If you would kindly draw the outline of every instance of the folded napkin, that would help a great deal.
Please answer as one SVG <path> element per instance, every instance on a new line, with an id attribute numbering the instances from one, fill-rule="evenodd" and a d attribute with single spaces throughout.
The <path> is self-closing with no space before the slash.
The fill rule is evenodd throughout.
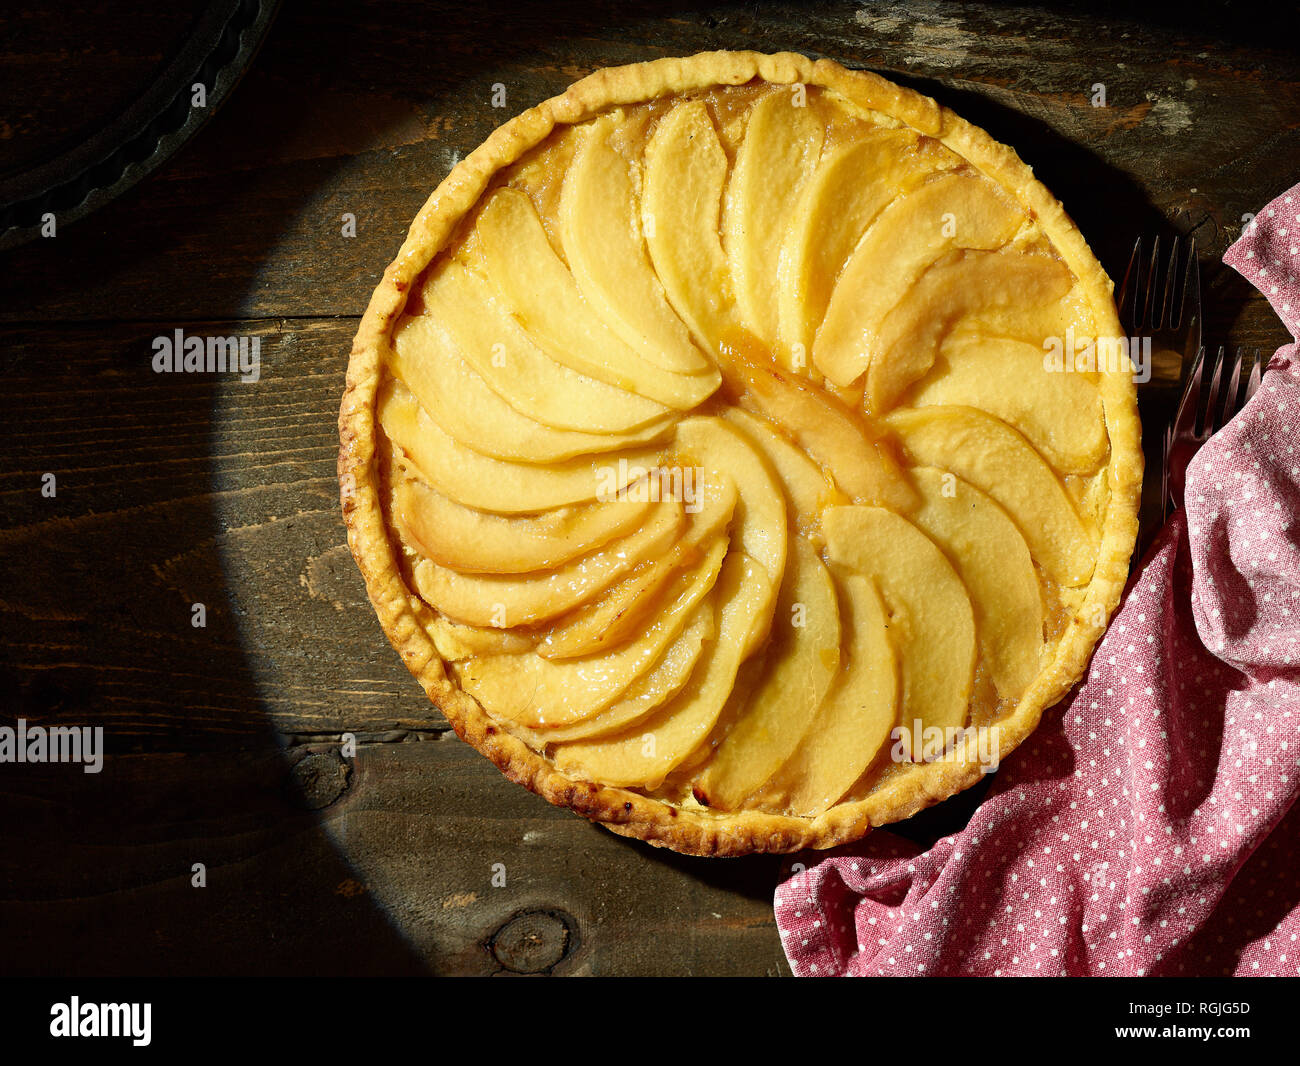
<path id="1" fill-rule="evenodd" d="M 796 975 L 1300 975 L 1300 695 L 1300 349 L 1293 343 L 1277 351 L 1251 404 L 1198 452 L 1187 471 L 1185 508 L 1169 522 L 1132 582 L 1079 690 L 1045 717 L 1030 739 L 1003 761 L 986 798 L 965 829 L 924 850 L 884 830 L 786 880 L 775 892 L 776 920 L 791 967 Z M 1268 205 L 1224 258 L 1268 297 L 1294 337 L 1300 334 L 1300 184 Z"/>

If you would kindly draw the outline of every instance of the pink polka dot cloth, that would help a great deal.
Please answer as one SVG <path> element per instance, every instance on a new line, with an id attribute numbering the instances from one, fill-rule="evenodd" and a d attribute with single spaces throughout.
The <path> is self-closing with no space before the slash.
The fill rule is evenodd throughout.
<path id="1" fill-rule="evenodd" d="M 925 850 L 883 830 L 789 878 L 775 890 L 776 922 L 795 975 L 1300 975 L 1300 681 L 1300 367 L 1294 342 L 1276 352 L 1255 398 L 1198 452 L 1187 473 L 1185 510 L 1176 513 L 1139 569 L 1082 683 L 1003 764 L 968 827 Z M 1300 195 L 1299 185 L 1270 204 L 1224 258 L 1268 297 L 1294 337 L 1300 323 Z"/>

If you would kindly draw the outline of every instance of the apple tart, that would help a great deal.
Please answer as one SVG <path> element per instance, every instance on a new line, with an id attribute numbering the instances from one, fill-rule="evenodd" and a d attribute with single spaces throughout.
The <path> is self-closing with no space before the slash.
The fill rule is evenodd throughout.
<path id="1" fill-rule="evenodd" d="M 500 127 L 433 192 L 371 300 L 352 350 L 340 420 L 340 482 L 350 544 L 387 637 L 457 732 L 515 781 L 617 832 L 690 853 L 724 855 L 835 846 L 954 794 L 997 764 L 1079 679 L 1127 580 L 1142 469 L 1135 391 L 1108 279 L 1066 213 L 1012 151 L 932 101 L 877 76 L 798 56 L 722 52 L 602 70 Z"/>

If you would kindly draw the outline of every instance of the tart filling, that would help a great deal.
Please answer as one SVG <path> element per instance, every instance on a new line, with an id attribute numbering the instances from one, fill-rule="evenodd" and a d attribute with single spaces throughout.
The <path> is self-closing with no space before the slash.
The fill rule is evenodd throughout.
<path id="1" fill-rule="evenodd" d="M 603 71 L 501 129 L 436 191 L 371 304 L 353 352 L 343 411 L 340 468 L 350 540 L 387 633 L 456 728 L 519 781 L 618 830 L 691 852 L 730 853 L 838 844 L 963 788 L 995 765 L 1078 678 L 1121 590 L 1132 548 L 1141 465 L 1133 385 L 1106 279 L 1071 222 L 1013 154 L 931 102 L 875 77 L 794 56 L 721 53 Z"/>

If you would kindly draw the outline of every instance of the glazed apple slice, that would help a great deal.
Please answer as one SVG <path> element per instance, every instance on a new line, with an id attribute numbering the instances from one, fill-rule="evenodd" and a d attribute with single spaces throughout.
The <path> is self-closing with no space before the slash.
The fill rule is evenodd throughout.
<path id="1" fill-rule="evenodd" d="M 898 659 L 890 640 L 889 619 L 879 593 L 870 579 L 851 573 L 837 579 L 844 630 L 850 637 L 847 661 L 793 755 L 763 790 L 765 799 L 802 817 L 814 817 L 838 801 L 867 768 L 885 743 L 898 719 L 900 686 Z"/>
<path id="2" fill-rule="evenodd" d="M 883 595 L 890 612 L 890 630 L 901 662 L 903 727 L 913 734 L 913 758 L 921 758 L 923 737 L 913 726 L 919 720 L 923 729 L 961 729 L 967 718 L 976 659 L 976 640 L 974 616 L 966 588 L 943 552 L 911 522 L 892 512 L 874 507 L 849 506 L 829 508 L 822 517 L 830 561 L 872 580 Z"/>
<path id="3" fill-rule="evenodd" d="M 886 420 L 895 431 L 913 462 L 950 471 L 990 496 L 1007 512 L 1025 539 L 1034 560 L 1051 579 L 1064 586 L 1080 586 L 1090 581 L 1098 548 L 1096 535 L 1085 525 L 1060 478 L 1019 432 L 987 413 L 966 407 L 931 406 L 897 411 Z"/>
<path id="4" fill-rule="evenodd" d="M 453 671 L 462 688 L 479 701 L 489 714 L 499 720 L 532 729 L 571 725 L 600 713 L 609 707 L 659 660 L 670 643 L 681 633 L 693 611 L 713 587 L 727 551 L 727 538 L 719 537 L 709 549 L 700 566 L 680 573 L 670 594 L 650 626 L 634 640 L 606 654 L 554 662 L 530 652 L 519 655 L 485 656 L 453 664 Z"/>
<path id="5" fill-rule="evenodd" d="M 1011 313 L 1010 335 L 1037 345 L 1044 339 L 1043 323 L 1055 320 L 1055 307 L 1073 284 L 1070 273 L 1061 261 L 1053 256 L 1027 254 L 1010 247 L 999 251 L 956 251 L 929 269 L 883 322 L 878 334 L 878 355 L 872 357 L 867 373 L 865 399 L 867 410 L 878 415 L 888 411 L 909 387 L 931 370 L 943 339 L 962 319 Z M 1046 314 L 1035 313 L 1037 308 L 1048 308 Z"/>
<path id="6" fill-rule="evenodd" d="M 716 596 L 719 614 L 717 639 L 707 644 L 683 691 L 649 717 L 612 735 L 557 745 L 553 754 L 556 767 L 567 774 L 616 786 L 657 788 L 668 774 L 696 750 L 713 729 L 729 698 L 734 694 L 749 632 L 764 626 L 762 620 L 772 612 L 778 590 L 769 581 L 765 568 L 739 551 L 728 555 L 718 582 Z"/>
<path id="7" fill-rule="evenodd" d="M 787 511 L 792 531 L 812 536 L 818 528 L 817 518 L 825 506 L 850 502 L 821 468 L 775 430 L 768 421 L 734 406 L 726 410 L 723 417 L 745 435 L 767 460 L 776 472 L 790 506 Z"/>
<path id="8" fill-rule="evenodd" d="M 779 267 L 782 245 L 791 220 L 791 208 L 820 157 L 826 129 L 812 107 L 797 106 L 794 92 L 779 89 L 762 96 L 752 107 L 725 194 L 722 225 L 723 241 L 744 326 L 772 350 L 778 341 Z"/>
<path id="9" fill-rule="evenodd" d="M 676 428 L 675 439 L 678 462 L 698 463 L 706 480 L 711 472 L 724 472 L 738 487 L 738 501 L 731 536 L 736 547 L 763 565 L 774 583 L 778 583 L 784 570 L 787 547 L 787 528 L 784 496 L 776 476 L 764 458 L 745 437 L 719 418 L 698 416 L 682 420 Z"/>
<path id="10" fill-rule="evenodd" d="M 551 356 L 574 370 L 682 411 L 697 406 L 716 389 L 721 379 L 712 365 L 699 374 L 674 373 L 655 365 L 626 344 L 595 315 L 580 293 L 572 275 L 551 246 L 532 201 L 521 191 L 504 186 L 491 195 L 478 218 L 476 232 L 481 242 L 486 272 L 507 306 L 533 340 Z"/>
<path id="11" fill-rule="evenodd" d="M 499 397 L 461 357 L 442 322 L 427 316 L 408 319 L 395 332 L 391 368 L 402 379 L 434 422 L 458 442 L 483 454 L 502 459 L 535 463 L 546 463 L 641 444 L 667 431 L 666 421 L 660 419 L 638 430 L 615 434 L 555 429 L 521 414 Z"/>
<path id="12" fill-rule="evenodd" d="M 772 624 L 774 647 L 768 654 L 768 667 L 758 687 L 712 755 L 697 781 L 697 792 L 708 805 L 725 810 L 735 809 L 746 802 L 794 752 L 830 688 L 839 667 L 840 621 L 835 591 L 829 573 L 813 548 L 802 538 L 795 538 Z"/>
<path id="13" fill-rule="evenodd" d="M 641 205 L 643 228 L 653 265 L 672 306 L 706 351 L 716 351 L 722 339 L 736 329 L 730 272 L 720 239 L 721 201 L 729 164 L 704 102 L 688 101 L 676 105 L 660 121 L 646 147 Z"/>
<path id="14" fill-rule="evenodd" d="M 573 459 L 548 465 L 525 464 L 492 458 L 465 447 L 440 429 L 399 381 L 391 380 L 382 387 L 377 404 L 379 422 L 398 453 L 406 458 L 437 491 L 465 507 L 501 514 L 537 513 L 593 500 L 612 501 L 630 484 L 641 480 L 662 461 L 662 450 L 650 445 L 615 454 Z"/>
<path id="15" fill-rule="evenodd" d="M 710 369 L 710 363 L 695 344 L 687 327 L 670 307 L 649 260 L 641 230 L 641 219 L 628 161 L 609 141 L 623 117 L 617 113 L 600 117 L 586 126 L 563 183 L 558 216 L 561 242 L 571 270 L 586 301 L 607 326 L 648 361 L 664 370 L 693 375 Z"/>
<path id="16" fill-rule="evenodd" d="M 781 252 L 779 271 L 779 346 L 783 353 L 801 352 L 806 360 L 811 356 L 815 334 L 825 315 L 836 280 L 862 234 L 884 208 L 939 167 L 955 167 L 961 159 L 939 143 L 907 129 L 881 129 L 828 148 L 816 170 L 804 186 Z"/>
<path id="17" fill-rule="evenodd" d="M 998 248 L 1011 238 L 1027 217 L 1022 209 L 994 183 L 969 167 L 936 175 L 890 204 L 864 233 L 839 275 L 814 343 L 813 360 L 818 370 L 837 386 L 849 386 L 885 348 L 878 334 L 887 316 L 900 303 L 930 265 L 954 248 Z"/>
<path id="18" fill-rule="evenodd" d="M 516 631 L 467 625 L 430 612 L 431 617 L 422 623 L 438 650 L 439 656 L 446 662 L 454 662 L 489 654 L 521 654 L 533 649 L 534 639 L 527 631 Z"/>
<path id="19" fill-rule="evenodd" d="M 425 284 L 421 293 L 426 315 L 443 325 L 460 355 L 501 398 L 522 414 L 554 428 L 591 433 L 621 434 L 667 424 L 671 409 L 631 392 L 581 374 L 556 361 L 536 346 L 514 319 L 501 306 L 500 299 L 488 281 L 457 261 L 448 259 Z"/>
<path id="20" fill-rule="evenodd" d="M 962 329 L 968 332 L 981 332 L 985 335 L 1019 340 L 1034 345 L 1043 354 L 1060 342 L 1063 350 L 1067 331 L 1073 334 L 1079 353 L 1095 336 L 1096 322 L 1090 300 L 1079 280 L 1068 274 L 1069 282 L 1066 292 L 1058 299 L 1049 299 L 1041 303 L 1026 301 L 1010 301 L 983 309 L 976 319 Z M 1038 244 L 1025 247 L 1024 254 L 1039 259 L 1056 259 L 1056 252 L 1049 246 Z M 1089 375 L 1095 372 L 1084 368 L 1082 373 Z"/>
<path id="21" fill-rule="evenodd" d="M 643 562 L 599 597 L 559 619 L 537 644 L 536 651 L 545 658 L 559 660 L 599 653 L 622 644 L 639 630 L 678 568 L 686 551 L 680 541 L 666 555 Z"/>
<path id="22" fill-rule="evenodd" d="M 658 503 L 648 520 L 633 532 L 574 560 L 548 570 L 518 575 L 464 573 L 422 558 L 412 569 L 416 591 L 425 602 L 453 620 L 472 625 L 506 628 L 537 625 L 557 617 L 592 599 L 628 572 L 672 546 L 683 526 L 684 512 L 677 500 Z"/>
<path id="23" fill-rule="evenodd" d="M 742 391 L 742 399 L 774 422 L 785 427 L 804 450 L 826 470 L 838 486 L 851 500 L 906 511 L 915 505 L 915 496 L 876 424 L 794 374 L 739 350 L 724 354 L 724 367 Z"/>
<path id="24" fill-rule="evenodd" d="M 707 498 L 683 535 L 667 550 L 636 565 L 624 579 L 601 596 L 562 618 L 537 646 L 537 653 L 549 659 L 566 659 L 596 654 L 618 646 L 641 629 L 644 619 L 661 601 L 661 593 L 680 569 L 697 567 L 713 541 L 731 525 L 733 539 L 739 518 L 741 495 L 736 481 L 713 470 L 707 484 Z"/>
<path id="25" fill-rule="evenodd" d="M 981 652 L 1000 697 L 1017 700 L 1037 675 L 1044 646 L 1042 594 L 1027 544 L 1008 515 L 989 496 L 954 475 L 929 467 L 918 467 L 911 472 L 923 505 L 910 517 L 938 545 L 954 565 L 968 591 L 975 618 Z"/>
<path id="26" fill-rule="evenodd" d="M 552 568 L 569 562 L 642 525 L 658 505 L 648 499 L 625 499 L 567 507 L 528 516 L 503 516 L 467 508 L 447 498 L 418 479 L 405 478 L 394 488 L 394 517 L 404 539 L 428 559 L 466 573 L 515 574 Z"/>
<path id="27" fill-rule="evenodd" d="M 1109 444 L 1096 376 L 1086 372 L 1055 372 L 1044 369 L 1044 349 L 1027 342 L 965 331 L 947 337 L 934 368 L 908 395 L 910 406 L 966 406 L 985 410 L 1019 430 L 1055 469 L 1067 474 L 1092 475 L 1107 458 Z"/>
<path id="28" fill-rule="evenodd" d="M 520 731 L 522 738 L 538 747 L 611 734 L 647 718 L 679 693 L 689 681 L 706 648 L 717 636 L 715 597 L 724 577 L 720 574 L 715 590 L 695 608 L 695 612 L 683 631 L 668 647 L 657 664 L 629 687 L 625 693 L 606 710 L 572 725 Z"/>
<path id="29" fill-rule="evenodd" d="M 784 498 L 776 478 L 759 453 L 736 431 L 716 417 L 698 416 L 681 421 L 675 436 L 676 462 L 679 466 L 698 464 L 698 484 L 711 493 L 715 484 L 736 503 L 731 517 L 731 542 L 766 568 L 774 584 L 779 582 L 785 566 L 787 535 Z M 635 571 L 600 601 L 589 605 L 543 639 L 538 646 L 538 653 L 548 658 L 569 658 L 616 645 L 639 625 L 674 569 L 706 538 L 718 531 L 725 516 L 712 499 L 708 508 L 692 523 L 691 536 L 683 538 L 671 552 Z M 756 642 L 766 635 L 759 631 L 751 638 Z"/>

